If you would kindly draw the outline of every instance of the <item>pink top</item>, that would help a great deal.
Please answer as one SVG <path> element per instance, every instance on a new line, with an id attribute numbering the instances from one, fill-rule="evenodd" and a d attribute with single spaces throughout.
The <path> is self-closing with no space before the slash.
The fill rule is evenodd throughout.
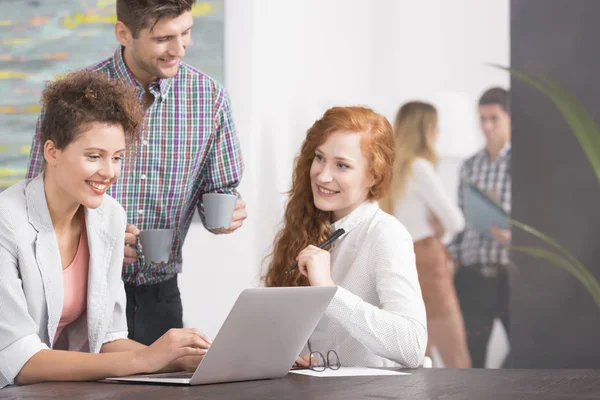
<path id="1" fill-rule="evenodd" d="M 89 251 L 85 223 L 85 219 L 82 217 L 82 225 L 80 239 L 76 254 L 72 262 L 67 268 L 63 270 L 64 298 L 62 313 L 54 340 L 53 346 L 59 337 L 64 327 L 81 317 L 87 308 L 87 292 L 89 260 Z"/>

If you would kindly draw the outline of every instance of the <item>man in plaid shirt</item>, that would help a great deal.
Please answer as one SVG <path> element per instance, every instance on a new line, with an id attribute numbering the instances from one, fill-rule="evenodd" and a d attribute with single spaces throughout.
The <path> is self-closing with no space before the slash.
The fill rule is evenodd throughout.
<path id="1" fill-rule="evenodd" d="M 197 208 L 204 222 L 203 193 L 224 193 L 235 194 L 243 172 L 243 161 L 232 118 L 229 97 L 221 85 L 203 73 L 181 61 L 190 42 L 190 33 L 193 24 L 192 7 L 196 0 L 117 0 L 117 19 L 115 33 L 120 46 L 112 57 L 89 68 L 136 88 L 140 99 L 146 110 L 137 153 L 128 156 L 132 159 L 125 161 L 121 177 L 107 192 L 118 200 L 127 212 L 128 224 L 126 232 L 123 276 L 127 297 L 127 313 L 129 337 L 148 346 L 171 328 L 183 327 L 181 299 L 177 284 L 177 275 L 182 269 L 182 247 L 194 213 Z M 174 230 L 170 262 L 158 264 L 147 264 L 137 250 L 137 240 L 140 230 L 167 228 Z M 28 178 L 41 173 L 43 161 L 39 130 L 42 110 L 31 150 Z M 230 233 L 239 228 L 246 217 L 245 203 L 238 198 L 231 226 L 220 233 Z"/>
<path id="2" fill-rule="evenodd" d="M 492 225 L 489 232 L 478 232 L 467 225 L 466 229 L 455 237 L 449 248 L 458 270 L 455 277 L 455 285 L 463 314 L 467 333 L 467 340 L 473 367 L 480 368 L 485 367 L 487 348 L 494 319 L 500 318 L 508 334 L 509 325 L 509 294 L 507 266 L 509 262 L 508 245 L 511 239 L 511 232 Z M 511 131 L 509 93 L 502 88 L 493 88 L 486 91 L 479 100 L 480 123 L 486 139 L 486 147 L 464 162 L 460 172 L 459 205 L 464 212 L 464 192 L 468 184 L 473 184 L 485 191 L 497 200 L 508 214 L 511 209 Z"/>

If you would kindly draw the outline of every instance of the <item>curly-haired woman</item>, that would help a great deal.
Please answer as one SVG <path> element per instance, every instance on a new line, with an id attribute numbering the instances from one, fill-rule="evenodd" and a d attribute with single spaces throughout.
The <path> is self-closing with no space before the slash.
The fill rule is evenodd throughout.
<path id="1" fill-rule="evenodd" d="M 104 192 L 119 177 L 122 161 L 131 144 L 136 143 L 143 112 L 140 104 L 132 90 L 118 81 L 111 81 L 92 72 L 81 71 L 48 84 L 41 97 L 46 113 L 41 126 L 45 170 L 36 177 L 17 184 L 0 193 L 0 388 L 13 383 L 24 384 L 48 381 L 79 381 L 163 370 L 194 369 L 210 344 L 205 336 L 193 329 L 171 330 L 148 347 L 128 339 L 124 288 L 121 278 L 125 225 L 125 213 L 122 206 Z"/>

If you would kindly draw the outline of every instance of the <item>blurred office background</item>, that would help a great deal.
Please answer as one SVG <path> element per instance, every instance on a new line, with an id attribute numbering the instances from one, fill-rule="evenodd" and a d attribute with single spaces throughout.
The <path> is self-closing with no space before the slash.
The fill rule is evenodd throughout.
<path id="1" fill-rule="evenodd" d="M 572 91 L 596 121 L 600 121 L 600 82 L 596 76 L 600 61 L 595 49 L 600 30 L 595 17 L 600 14 L 600 2 L 593 0 L 427 0 L 416 2 L 408 0 L 246 1 L 227 0 L 225 4 L 225 81 L 234 101 L 236 117 L 247 162 L 247 173 L 241 188 L 248 201 L 250 216 L 246 228 L 230 238 L 211 237 L 198 226 L 191 232 L 203 248 L 188 240 L 187 251 L 191 259 L 204 260 L 212 256 L 212 262 L 186 266 L 199 278 L 182 280 L 187 299 L 186 320 L 209 330 L 219 326 L 238 292 L 250 282 L 257 282 L 257 272 L 278 227 L 292 168 L 292 161 L 307 128 L 328 107 L 335 104 L 368 104 L 392 120 L 400 103 L 417 98 L 434 103 L 440 111 L 440 174 L 447 189 L 455 198 L 459 164 L 483 145 L 475 104 L 487 87 L 500 86 L 511 88 L 513 144 L 513 217 L 549 234 L 573 253 L 597 280 L 600 276 L 600 211 L 600 185 L 574 135 L 554 105 L 532 87 L 489 65 L 513 66 L 529 74 L 550 77 Z M 519 253 L 514 253 L 515 272 L 511 274 L 511 357 L 506 366 L 521 368 L 600 368 L 600 351 L 597 338 L 600 327 L 600 309 L 583 285 L 567 272 L 550 263 Z M 487 367 L 500 367 L 509 349 L 504 329 L 496 322 L 489 348 Z M 531 236 L 515 229 L 513 245 L 541 245 Z M 210 284 L 202 285 L 204 276 L 211 277 Z"/>
<path id="2" fill-rule="evenodd" d="M 440 170 L 447 190 L 455 199 L 460 163 L 484 144 L 479 129 L 476 103 L 481 93 L 490 86 L 509 87 L 509 75 L 485 64 L 509 65 L 509 2 L 466 0 L 455 1 L 433 0 L 422 1 L 396 0 L 377 1 L 359 0 L 246 1 L 226 0 L 225 8 L 225 81 L 231 96 L 247 167 L 241 191 L 248 204 L 249 218 L 244 229 L 227 238 L 211 236 L 198 225 L 193 226 L 184 251 L 186 278 L 180 281 L 183 291 L 186 322 L 201 327 L 211 334 L 215 333 L 233 303 L 236 294 L 251 282 L 258 283 L 259 269 L 280 223 L 286 192 L 289 188 L 293 160 L 308 128 L 328 107 L 336 105 L 365 104 L 384 114 L 392 121 L 399 106 L 407 100 L 418 99 L 435 103 L 440 113 Z M 495 329 L 490 366 L 500 366 L 507 349 L 503 329 Z"/>

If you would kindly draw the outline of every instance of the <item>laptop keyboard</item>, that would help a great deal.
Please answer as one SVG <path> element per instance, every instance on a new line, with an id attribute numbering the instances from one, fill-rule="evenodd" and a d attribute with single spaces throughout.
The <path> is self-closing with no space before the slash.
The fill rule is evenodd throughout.
<path id="1" fill-rule="evenodd" d="M 142 377 L 151 378 L 168 378 L 187 379 L 191 379 L 194 373 L 192 372 L 182 371 L 184 372 L 178 372 L 166 373 L 156 374 L 142 375 Z"/>

